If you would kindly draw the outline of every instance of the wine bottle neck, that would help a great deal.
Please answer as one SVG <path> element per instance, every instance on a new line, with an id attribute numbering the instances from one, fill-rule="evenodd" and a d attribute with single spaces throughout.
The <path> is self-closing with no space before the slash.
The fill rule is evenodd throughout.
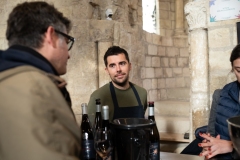
<path id="1" fill-rule="evenodd" d="M 82 114 L 85 115 L 83 114 L 88 114 L 87 111 L 87 106 L 86 105 L 82 105 Z"/>
<path id="2" fill-rule="evenodd" d="M 150 116 L 154 116 L 154 107 L 149 107 L 148 114 Z"/>
<path id="3" fill-rule="evenodd" d="M 98 104 L 96 106 L 96 112 L 101 112 L 101 106 L 102 105 Z"/>
<path id="4" fill-rule="evenodd" d="M 109 120 L 103 120 L 102 122 L 102 126 L 103 130 L 106 130 L 104 131 L 109 130 Z"/>
<path id="5" fill-rule="evenodd" d="M 101 112 L 96 112 L 95 117 L 101 117 Z"/>
<path id="6" fill-rule="evenodd" d="M 102 119 L 105 120 L 109 120 L 109 110 L 108 106 L 103 106 L 102 113 Z"/>

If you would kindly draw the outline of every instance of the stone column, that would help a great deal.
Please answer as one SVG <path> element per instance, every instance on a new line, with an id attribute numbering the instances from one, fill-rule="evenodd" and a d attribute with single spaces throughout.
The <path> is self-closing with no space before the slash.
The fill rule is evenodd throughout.
<path id="1" fill-rule="evenodd" d="M 184 30 L 184 13 L 183 4 L 183 0 L 175 0 L 175 31 L 174 36 L 178 36 L 176 37 L 182 36 L 186 36 L 186 34 Z"/>
<path id="2" fill-rule="evenodd" d="M 191 79 L 190 102 L 190 115 L 191 119 L 190 133 L 190 137 L 191 141 L 194 138 L 193 135 L 196 128 L 207 124 L 208 120 L 209 110 L 209 97 L 208 92 L 209 88 L 208 83 L 208 51 L 207 26 L 207 14 L 206 1 L 194 1 L 186 4 L 185 7 L 185 13 L 186 17 L 189 27 L 189 32 L 190 54 L 190 61 Z"/>

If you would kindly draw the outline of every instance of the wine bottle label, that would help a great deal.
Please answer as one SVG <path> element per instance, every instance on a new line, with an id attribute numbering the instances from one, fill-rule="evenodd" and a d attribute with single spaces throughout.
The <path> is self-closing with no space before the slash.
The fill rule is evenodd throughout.
<path id="1" fill-rule="evenodd" d="M 149 107 L 149 114 L 148 112 L 149 116 L 154 116 L 154 107 Z"/>
<path id="2" fill-rule="evenodd" d="M 157 143 L 152 143 L 150 144 L 149 153 L 149 160 L 159 160 L 160 156 L 159 158 L 160 151 L 158 146 L 160 145 L 156 142 Z"/>
<path id="3" fill-rule="evenodd" d="M 95 158 L 96 154 L 96 153 L 94 149 L 94 140 L 85 140 L 83 141 L 82 142 L 82 148 L 83 158 L 86 159 L 91 159 Z"/>

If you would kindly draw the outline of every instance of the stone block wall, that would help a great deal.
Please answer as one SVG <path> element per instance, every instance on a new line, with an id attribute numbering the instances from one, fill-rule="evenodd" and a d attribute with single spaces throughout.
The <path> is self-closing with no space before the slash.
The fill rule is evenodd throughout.
<path id="1" fill-rule="evenodd" d="M 142 68 L 143 87 L 147 89 L 148 91 L 149 100 L 158 101 L 166 100 L 183 101 L 189 101 L 190 74 L 189 69 L 189 60 L 188 43 L 187 38 L 167 37 L 161 36 L 154 34 L 146 32 L 146 41 L 148 50 L 146 54 L 145 61 L 145 67 Z"/>
<path id="2" fill-rule="evenodd" d="M 78 0 L 80 1 L 72 0 L 44 0 L 52 4 L 73 22 L 72 31 L 68 34 L 75 37 L 76 41 L 70 53 L 70 58 L 68 64 L 68 69 L 67 74 L 63 76 L 68 83 L 67 87 L 71 96 L 74 111 L 79 123 L 81 112 L 81 103 L 88 102 L 91 93 L 98 88 L 110 81 L 109 76 L 105 73 L 103 60 L 103 56 L 108 47 L 115 45 L 119 45 L 128 51 L 132 65 L 130 80 L 139 85 L 147 89 L 148 93 L 148 99 L 156 101 L 168 100 L 183 101 L 189 101 L 189 90 L 190 80 L 188 43 L 186 38 L 173 37 L 174 25 L 174 0 L 159 0 L 160 14 L 160 35 L 149 33 L 142 30 L 142 9 L 141 0 Z M 15 5 L 25 0 L 0 0 L 0 11 L 1 15 L 0 28 L 0 49 L 7 49 L 7 42 L 5 38 L 6 24 L 9 13 Z M 106 20 L 105 11 L 110 8 L 113 12 L 113 21 Z"/>
<path id="3" fill-rule="evenodd" d="M 190 110 L 191 118 L 190 139 L 194 138 L 194 132 L 196 128 L 205 125 L 207 125 L 209 116 L 209 110 L 211 106 L 212 95 L 215 89 L 222 88 L 225 84 L 230 82 L 234 80 L 234 75 L 230 73 L 231 69 L 231 65 L 229 59 L 232 49 L 236 46 L 237 42 L 236 22 L 240 19 L 219 21 L 215 22 L 210 22 L 209 1 L 205 0 L 206 1 L 189 1 L 185 6 L 185 12 L 186 18 L 188 22 L 189 28 L 189 43 L 191 55 L 190 60 L 191 83 L 190 104 L 191 112 Z"/>
<path id="4" fill-rule="evenodd" d="M 236 19 L 234 20 L 230 20 L 214 22 L 208 22 L 209 27 L 208 28 L 209 50 L 209 69 L 210 75 L 209 73 L 210 93 L 210 99 L 215 89 L 221 88 L 226 84 L 237 79 L 235 78 L 234 74 L 231 71 L 231 64 L 229 60 L 232 49 L 237 45 L 237 37 L 236 24 L 239 20 L 240 19 Z"/>
<path id="5" fill-rule="evenodd" d="M 159 11 L 159 15 L 157 15 L 157 17 L 160 21 L 159 20 L 160 24 L 158 26 L 157 30 L 159 30 L 159 35 L 166 37 L 172 37 L 174 34 L 176 18 L 175 11 L 175 0 L 158 0 L 157 7 Z M 187 23 L 184 17 L 184 28 L 186 29 L 188 28 Z M 183 3 L 185 4 L 189 1 L 187 0 L 183 0 Z"/>
<path id="6" fill-rule="evenodd" d="M 160 35 L 163 36 L 171 37 L 172 36 L 174 32 L 175 22 L 175 1 L 173 0 L 159 0 L 159 12 L 160 26 L 159 24 L 160 30 Z"/>

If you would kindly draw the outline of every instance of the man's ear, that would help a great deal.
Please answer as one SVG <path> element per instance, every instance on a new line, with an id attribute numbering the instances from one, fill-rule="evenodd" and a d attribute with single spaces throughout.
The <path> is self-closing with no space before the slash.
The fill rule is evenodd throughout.
<path id="1" fill-rule="evenodd" d="M 57 46 L 57 38 L 54 28 L 51 26 L 50 25 L 47 29 L 46 33 L 45 34 L 45 39 L 47 44 L 52 46 L 54 48 L 58 47 Z"/>
<path id="2" fill-rule="evenodd" d="M 132 68 L 131 63 L 129 63 L 129 70 L 133 69 Z"/>

